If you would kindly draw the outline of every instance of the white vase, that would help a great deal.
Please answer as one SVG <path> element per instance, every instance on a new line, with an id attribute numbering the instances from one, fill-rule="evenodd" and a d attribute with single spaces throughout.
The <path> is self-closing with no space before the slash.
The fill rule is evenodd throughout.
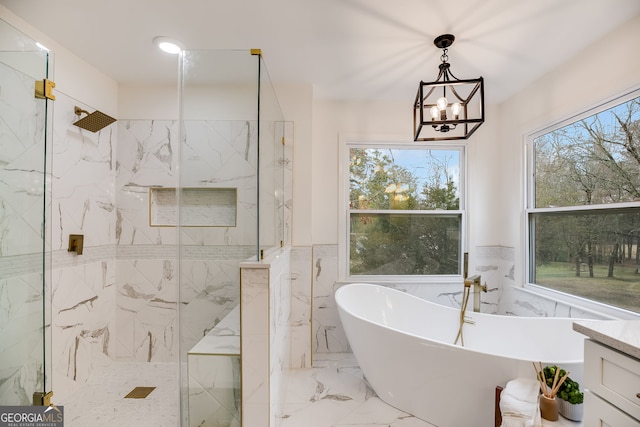
<path id="1" fill-rule="evenodd" d="M 563 417 L 573 421 L 582 421 L 583 417 L 583 404 L 572 404 L 567 401 L 558 398 L 559 404 L 559 412 Z"/>

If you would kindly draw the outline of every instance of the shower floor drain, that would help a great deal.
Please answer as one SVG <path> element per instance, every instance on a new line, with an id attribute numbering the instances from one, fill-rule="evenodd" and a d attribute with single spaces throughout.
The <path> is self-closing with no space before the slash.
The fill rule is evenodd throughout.
<path id="1" fill-rule="evenodd" d="M 125 396 L 125 398 L 132 398 L 143 399 L 147 397 L 156 387 L 135 387 L 134 389 Z"/>

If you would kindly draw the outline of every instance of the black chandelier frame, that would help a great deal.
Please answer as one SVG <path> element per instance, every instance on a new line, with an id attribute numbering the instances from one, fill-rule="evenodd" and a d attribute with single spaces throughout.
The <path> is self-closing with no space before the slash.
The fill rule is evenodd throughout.
<path id="1" fill-rule="evenodd" d="M 439 74 L 434 82 L 420 82 L 417 94 L 414 103 L 414 141 L 434 141 L 468 139 L 484 121 L 484 81 L 482 76 L 476 79 L 458 79 L 451 71 L 447 53 L 455 38 L 452 34 L 444 34 L 434 39 L 434 45 L 443 50 L 439 67 Z M 437 100 L 443 98 L 447 101 L 445 109 L 438 107 Z M 455 111 L 453 104 L 458 104 Z"/>

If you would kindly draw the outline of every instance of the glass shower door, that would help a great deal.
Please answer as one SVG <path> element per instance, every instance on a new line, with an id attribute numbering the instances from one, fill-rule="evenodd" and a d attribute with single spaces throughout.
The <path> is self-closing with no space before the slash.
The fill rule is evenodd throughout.
<path id="1" fill-rule="evenodd" d="M 50 100 L 36 96 L 36 89 L 42 90 L 48 77 L 50 54 L 25 35 L 5 22 L 0 20 L 0 379 L 0 405 L 20 406 L 43 403 L 43 398 L 51 388 L 47 368 L 50 364 L 49 313 L 50 244 L 49 233 L 50 191 L 47 181 L 50 161 L 46 150 L 51 121 L 47 119 Z"/>
<path id="2" fill-rule="evenodd" d="M 240 263 L 249 260 L 259 260 L 262 254 L 283 245 L 285 217 L 283 158 L 284 146 L 284 129 L 283 116 L 260 52 L 255 50 L 186 50 L 181 57 L 181 137 L 178 202 L 180 277 L 180 339 L 182 375 L 182 404 L 183 426 L 211 425 L 233 427 L 241 426 L 240 347 Z"/>

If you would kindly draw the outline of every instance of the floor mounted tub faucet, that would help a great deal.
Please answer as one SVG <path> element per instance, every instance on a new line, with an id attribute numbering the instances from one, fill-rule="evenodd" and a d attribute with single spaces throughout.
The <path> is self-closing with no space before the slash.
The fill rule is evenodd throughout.
<path id="1" fill-rule="evenodd" d="M 481 275 L 475 275 L 470 277 L 469 277 L 464 280 L 464 284 L 465 288 L 469 288 L 473 285 L 473 308 L 474 312 L 480 312 L 481 300 L 480 296 L 480 292 L 487 292 L 487 284 L 481 285 Z"/>

